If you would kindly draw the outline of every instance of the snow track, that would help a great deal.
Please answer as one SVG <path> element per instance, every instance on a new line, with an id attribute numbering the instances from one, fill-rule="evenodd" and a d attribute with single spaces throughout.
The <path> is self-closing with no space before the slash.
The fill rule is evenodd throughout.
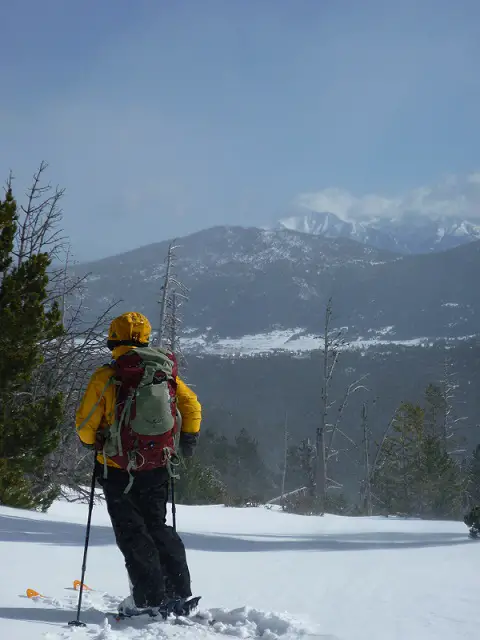
<path id="1" fill-rule="evenodd" d="M 77 600 L 77 595 L 67 596 L 62 600 L 46 596 L 30 598 L 32 603 L 43 619 L 57 623 L 60 628 L 59 632 L 47 632 L 44 636 L 45 640 L 63 640 L 74 636 L 75 640 L 150 640 L 156 638 L 176 638 L 184 640 L 190 640 L 194 638 L 212 638 L 221 635 L 242 638 L 262 638 L 266 640 L 296 640 L 302 638 L 316 638 L 326 640 L 334 640 L 335 636 L 315 634 L 302 623 L 289 616 L 263 611 L 248 607 L 243 607 L 232 610 L 217 608 L 206 610 L 199 610 L 187 618 L 170 618 L 166 621 L 151 619 L 147 616 L 117 622 L 111 613 L 115 611 L 121 598 L 116 597 L 94 591 L 87 591 L 84 596 L 84 604 L 81 619 L 88 626 L 81 628 L 68 627 L 68 623 L 74 616 Z"/>

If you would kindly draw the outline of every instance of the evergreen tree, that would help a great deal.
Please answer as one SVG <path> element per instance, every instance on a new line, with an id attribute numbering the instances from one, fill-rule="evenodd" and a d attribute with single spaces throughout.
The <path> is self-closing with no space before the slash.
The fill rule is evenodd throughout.
<path id="1" fill-rule="evenodd" d="M 287 492 L 305 487 L 308 492 L 312 502 L 315 497 L 312 491 L 312 487 L 315 479 L 315 447 L 311 444 L 309 439 L 305 439 L 298 445 L 291 445 L 288 450 L 287 455 L 287 465 L 286 486 Z"/>
<path id="2" fill-rule="evenodd" d="M 467 471 L 467 479 L 466 490 L 469 507 L 480 506 L 480 445 L 477 446 L 468 462 Z"/>
<path id="3" fill-rule="evenodd" d="M 17 213 L 15 200 L 9 186 L 4 202 L 0 200 L 0 425 L 0 504 L 28 508 L 38 507 L 47 508 L 54 496 L 46 487 L 39 488 L 37 481 L 42 475 L 43 462 L 46 456 L 54 450 L 58 442 L 58 430 L 63 407 L 61 394 L 49 395 L 34 376 L 42 362 L 42 344 L 61 335 L 62 331 L 59 309 L 55 304 L 48 308 L 48 279 L 47 270 L 50 264 L 49 256 L 45 253 L 33 254 L 14 264 L 14 257 L 17 228 Z"/>
<path id="4" fill-rule="evenodd" d="M 419 513 L 426 517 L 456 517 L 461 513 L 464 482 L 460 468 L 446 450 L 442 436 L 436 436 L 426 435 L 421 444 L 421 465 L 419 471 L 419 492 L 417 501 Z"/>
<path id="5" fill-rule="evenodd" d="M 318 514 L 323 514 L 326 510 L 331 513 L 339 513 L 343 508 L 344 496 L 334 496 L 327 493 L 325 499 L 325 504 L 315 496 L 315 468 L 316 452 L 315 447 L 308 438 L 297 445 L 290 446 L 287 453 L 286 495 L 283 501 L 282 506 L 285 511 L 307 515 Z"/>
<path id="6" fill-rule="evenodd" d="M 225 435 L 218 433 L 212 429 L 206 428 L 202 433 L 197 455 L 196 459 L 200 460 L 206 465 L 215 468 L 224 482 L 228 485 L 231 472 L 234 448 Z"/>
<path id="7" fill-rule="evenodd" d="M 381 504 L 382 510 L 388 513 L 397 513 L 430 517 L 456 517 L 460 514 L 464 485 L 464 481 L 460 468 L 448 452 L 442 430 L 438 431 L 434 428 L 435 423 L 430 413 L 419 406 L 403 402 L 396 414 L 391 435 L 385 441 L 381 459 L 373 478 L 374 493 Z"/>
<path id="8" fill-rule="evenodd" d="M 200 460 L 195 457 L 191 459 L 185 460 L 179 472 L 180 478 L 176 484 L 177 491 L 176 498 L 180 504 L 223 504 L 226 500 L 227 492 L 226 487 L 217 469 L 210 465 L 206 465 Z"/>
<path id="9" fill-rule="evenodd" d="M 446 399 L 441 387 L 435 384 L 429 384 L 426 389 L 425 394 L 426 405 L 425 416 L 425 428 L 428 433 L 433 436 L 439 436 L 443 435 L 448 408 Z"/>
<path id="10" fill-rule="evenodd" d="M 269 482 L 269 475 L 258 449 L 258 443 L 249 433 L 245 428 L 242 428 L 235 438 L 234 444 L 231 451 L 232 457 L 230 465 L 231 489 L 233 496 L 240 500 L 245 500 L 251 502 L 258 502 L 263 501 L 268 494 Z"/>
<path id="11" fill-rule="evenodd" d="M 389 512 L 406 513 L 413 513 L 415 509 L 416 494 L 418 493 L 417 480 L 421 456 L 420 444 L 423 434 L 424 413 L 421 407 L 403 402 L 397 411 L 392 427 L 392 435 L 387 438 L 384 445 L 382 460 L 378 467 L 373 479 L 374 491 L 384 508 Z"/>

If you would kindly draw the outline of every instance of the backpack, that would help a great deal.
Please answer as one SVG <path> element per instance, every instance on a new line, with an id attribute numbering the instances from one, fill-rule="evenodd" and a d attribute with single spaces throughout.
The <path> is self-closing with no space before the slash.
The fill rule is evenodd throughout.
<path id="1" fill-rule="evenodd" d="M 105 460 L 107 456 L 121 468 L 129 472 L 130 483 L 125 492 L 130 489 L 133 479 L 131 471 L 141 471 L 167 466 L 170 472 L 171 458 L 176 455 L 175 437 L 179 426 L 179 415 L 176 402 L 176 380 L 178 368 L 175 356 L 170 350 L 158 347 L 143 347 L 130 350 L 110 365 L 115 370 L 110 383 L 117 385 L 116 396 L 115 419 L 112 425 L 105 429 L 105 438 L 103 449 Z"/>

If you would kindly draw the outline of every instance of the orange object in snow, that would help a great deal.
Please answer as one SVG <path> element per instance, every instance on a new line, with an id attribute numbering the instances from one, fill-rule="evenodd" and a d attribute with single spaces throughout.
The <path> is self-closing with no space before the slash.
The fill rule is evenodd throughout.
<path id="1" fill-rule="evenodd" d="M 32 589 L 27 589 L 26 592 L 26 594 L 28 598 L 39 597 L 45 597 L 38 592 Z"/>
<path id="2" fill-rule="evenodd" d="M 77 580 L 76 579 L 73 583 L 73 587 L 75 590 L 79 589 L 81 585 L 81 581 Z M 83 584 L 83 589 L 86 590 L 93 590 L 85 584 Z"/>

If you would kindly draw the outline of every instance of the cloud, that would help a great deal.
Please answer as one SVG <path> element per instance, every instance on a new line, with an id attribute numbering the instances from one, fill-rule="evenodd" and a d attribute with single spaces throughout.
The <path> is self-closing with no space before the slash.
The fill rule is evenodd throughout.
<path id="1" fill-rule="evenodd" d="M 399 217 L 406 213 L 427 216 L 433 219 L 451 216 L 455 216 L 470 220 L 480 218 L 480 171 L 476 171 L 464 176 L 449 174 L 436 184 L 415 188 L 400 195 L 390 196 L 375 194 L 355 195 L 344 189 L 331 187 L 320 191 L 300 194 L 293 200 L 296 206 L 316 212 L 331 212 L 345 220 L 370 219 L 385 217 Z"/>

